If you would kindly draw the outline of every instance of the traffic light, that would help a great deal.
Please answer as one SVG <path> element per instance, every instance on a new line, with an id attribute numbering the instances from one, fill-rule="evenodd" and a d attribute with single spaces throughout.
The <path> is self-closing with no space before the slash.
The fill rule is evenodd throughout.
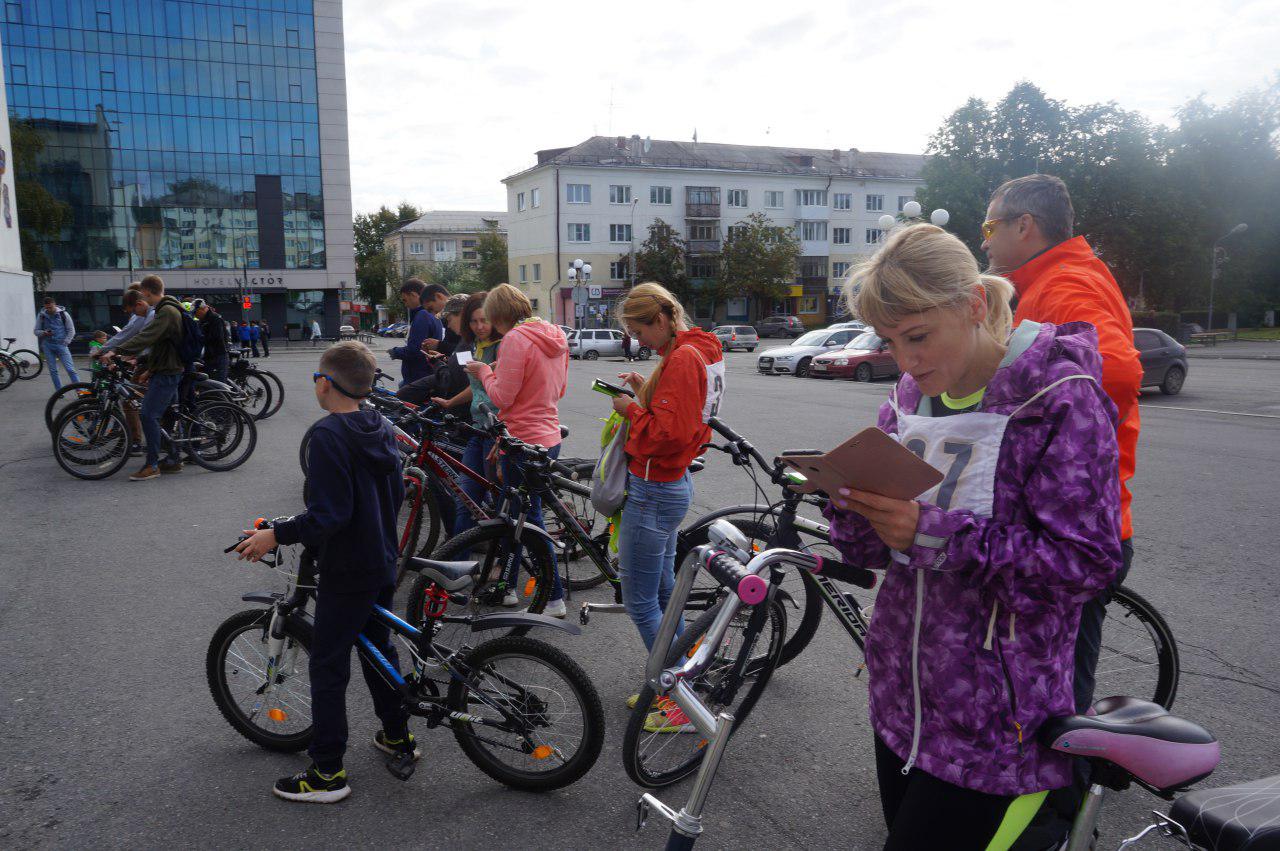
<path id="1" fill-rule="evenodd" d="M 251 309 L 251 300 L 249 296 L 245 296 L 243 299 L 242 306 L 243 310 L 247 311 Z"/>

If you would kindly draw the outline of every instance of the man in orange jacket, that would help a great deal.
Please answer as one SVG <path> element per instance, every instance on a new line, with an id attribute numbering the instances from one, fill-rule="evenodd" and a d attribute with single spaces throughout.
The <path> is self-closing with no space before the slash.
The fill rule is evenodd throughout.
<path id="1" fill-rule="evenodd" d="M 1075 321 L 1088 322 L 1096 328 L 1102 362 L 1102 386 L 1118 409 L 1119 474 L 1121 490 L 1123 568 L 1114 584 L 1122 583 L 1133 558 L 1130 480 L 1134 474 L 1140 422 L 1138 400 L 1143 368 L 1133 341 L 1132 318 L 1123 295 L 1106 265 L 1097 257 L 1083 236 L 1073 237 L 1074 212 L 1066 185 L 1057 177 L 1035 174 L 1005 182 L 993 192 L 982 228 L 983 244 L 993 273 L 1004 275 L 1014 284 L 1017 294 L 1014 325 L 1024 319 L 1059 324 Z M 1076 650 L 1073 682 L 1077 711 L 1085 713 L 1092 704 L 1105 608 L 1110 594 L 1103 594 L 1083 608 Z M 1045 808 L 1059 809 L 1067 819 L 1084 788 L 1077 788 L 1061 804 L 1056 801 Z"/>

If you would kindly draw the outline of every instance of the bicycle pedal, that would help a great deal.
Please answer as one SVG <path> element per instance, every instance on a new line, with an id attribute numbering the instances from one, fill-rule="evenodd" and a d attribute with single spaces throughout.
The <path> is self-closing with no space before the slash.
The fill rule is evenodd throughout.
<path id="1" fill-rule="evenodd" d="M 636 832 L 640 832 L 646 826 L 650 811 L 648 803 L 642 798 L 637 802 Z"/>
<path id="2" fill-rule="evenodd" d="M 589 604 L 584 603 L 580 609 L 579 620 L 581 625 L 588 625 L 590 618 L 590 613 Z"/>
<path id="3" fill-rule="evenodd" d="M 407 781 L 412 777 L 416 769 L 416 763 L 413 753 L 403 753 L 385 762 L 389 772 L 400 781 Z"/>

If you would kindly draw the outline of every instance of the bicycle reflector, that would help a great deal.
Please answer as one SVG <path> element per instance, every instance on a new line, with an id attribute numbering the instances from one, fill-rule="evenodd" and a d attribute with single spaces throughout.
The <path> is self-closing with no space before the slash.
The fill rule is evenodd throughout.
<path id="1" fill-rule="evenodd" d="M 530 577 L 527 581 L 524 588 L 524 596 L 528 597 L 532 595 L 536 586 L 536 580 L 534 577 Z"/>
<path id="2" fill-rule="evenodd" d="M 278 708 L 270 708 L 267 714 L 269 719 L 278 722 L 284 722 L 287 718 L 287 714 L 282 710 Z"/>
<path id="3" fill-rule="evenodd" d="M 548 745 L 538 745 L 533 751 L 532 755 L 535 759 L 542 760 L 552 755 L 553 749 Z"/>

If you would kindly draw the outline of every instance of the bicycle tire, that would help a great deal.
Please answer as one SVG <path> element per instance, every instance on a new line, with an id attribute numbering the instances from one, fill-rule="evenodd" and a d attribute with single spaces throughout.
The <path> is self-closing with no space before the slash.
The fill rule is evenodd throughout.
<path id="1" fill-rule="evenodd" d="M 812 640 L 822 619 L 824 603 L 814 581 L 808 571 L 794 567 L 787 572 L 798 578 L 803 595 L 795 594 L 797 578 L 784 586 L 802 614 L 787 637 L 779 664 L 786 665 L 798 656 Z M 759 512 L 748 516 L 737 516 L 731 515 L 716 519 L 727 519 L 749 539 L 753 546 L 763 547 L 773 534 L 774 525 L 759 520 Z M 708 531 L 711 523 L 707 523 L 681 531 L 676 558 L 677 571 L 681 568 L 696 547 L 708 543 Z"/>
<path id="2" fill-rule="evenodd" d="M 52 447 L 55 458 L 60 467 L 73 476 L 85 480 L 101 480 L 119 471 L 128 461 L 130 440 L 127 425 L 119 411 L 114 408 L 103 409 L 96 400 L 71 405 L 64 409 L 57 419 L 52 437 Z M 84 455 L 85 461 L 98 457 L 97 469 L 90 471 L 87 464 L 77 464 L 72 453 L 80 444 L 92 450 L 101 441 L 99 453 Z M 83 436 L 79 444 L 62 434 L 69 428 L 82 435 L 94 432 L 86 440 Z M 82 418 L 82 425 L 71 427 L 74 418 Z"/>
<path id="3" fill-rule="evenodd" d="M 444 526 L 442 513 L 439 500 L 445 499 L 453 500 L 452 494 L 444 490 L 437 477 L 432 473 L 420 470 L 427 484 L 423 498 L 420 533 L 416 555 L 428 558 L 440 544 Z"/>
<path id="4" fill-rule="evenodd" d="M 406 573 L 406 567 L 410 558 L 418 554 L 418 541 L 421 527 L 422 493 L 425 477 L 420 469 L 412 467 L 405 470 L 402 476 L 405 493 L 397 518 L 397 539 L 398 551 L 396 585 L 398 591 Z"/>
<path id="5" fill-rule="evenodd" d="M 199 466 L 214 472 L 226 472 L 240 466 L 251 457 L 256 447 L 257 436 L 255 420 L 237 404 L 218 401 L 199 404 L 191 415 L 196 422 L 183 420 L 184 436 L 194 441 L 185 445 L 188 457 Z M 235 430 L 234 441 L 224 448 L 220 438 L 224 429 L 231 428 L 234 423 Z M 198 441 L 208 439 L 216 434 L 218 441 L 213 452 L 200 451 L 209 445 Z M 227 457 L 238 451 L 247 439 L 249 445 L 245 451 L 228 461 Z M 221 425 L 215 425 L 215 418 L 219 418 Z"/>
<path id="6" fill-rule="evenodd" d="M 232 696 L 224 661 L 235 638 L 251 631 L 259 631 L 263 634 L 259 640 L 265 643 L 273 612 L 270 608 L 241 611 L 226 619 L 213 634 L 206 656 L 206 676 L 214 702 L 222 715 L 234 729 L 247 739 L 268 750 L 288 753 L 300 751 L 307 747 L 312 737 L 313 727 L 308 713 L 305 729 L 289 734 L 276 734 L 257 726 L 239 708 Z M 294 642 L 309 655 L 312 642 L 312 627 L 306 620 L 290 618 L 284 622 L 285 640 Z M 290 705 L 287 716 L 300 712 L 301 708 Z M 306 690 L 306 700 L 310 699 L 309 684 Z M 271 721 L 270 715 L 264 713 L 264 717 Z"/>
<path id="7" fill-rule="evenodd" d="M 304 478 L 309 474 L 309 447 L 314 431 L 319 424 L 321 420 L 317 420 L 310 425 L 303 434 L 299 447 L 299 462 Z"/>
<path id="8" fill-rule="evenodd" d="M 18 365 L 18 372 L 17 379 L 22 380 L 30 380 L 35 378 L 43 372 L 44 364 L 43 358 L 36 352 L 28 349 L 18 349 L 4 352 Z"/>
<path id="9" fill-rule="evenodd" d="M 646 684 L 640 691 L 636 705 L 631 711 L 622 744 L 624 769 L 633 782 L 645 788 L 660 788 L 677 782 L 697 770 L 706 751 L 706 741 L 696 731 L 686 740 L 694 746 L 674 767 L 663 770 L 645 760 L 645 752 L 650 753 L 655 760 L 667 746 L 649 750 L 648 744 L 681 739 L 686 733 L 645 733 L 644 728 L 655 694 L 654 690 Z M 741 702 L 707 706 L 715 714 L 728 710 L 734 717 L 731 734 L 745 722 L 779 663 L 786 626 L 786 609 L 776 597 L 768 600 L 769 612 L 765 629 L 769 634 L 769 644 L 759 656 L 753 656 L 742 678 L 714 680 L 716 674 L 725 672 L 734 660 L 726 659 L 719 665 L 714 664 L 695 680 L 690 681 L 696 691 L 718 690 L 727 686 L 742 696 Z M 702 639 L 728 598 L 700 615 L 673 644 L 666 661 L 668 667 L 691 654 L 695 643 Z M 744 607 L 734 620 L 748 618 L 754 607 Z M 742 692 L 742 683 L 750 679 L 750 685 Z M 732 626 L 726 637 L 734 635 Z"/>
<path id="10" fill-rule="evenodd" d="M 1103 624 L 1102 645 L 1095 673 L 1094 700 L 1114 694 L 1136 695 L 1151 700 L 1167 709 L 1172 709 L 1180 679 L 1180 659 L 1173 633 L 1162 615 L 1146 598 L 1122 584 L 1113 591 L 1107 605 Z M 1155 676 L 1136 677 L 1133 661 L 1155 666 Z M 1151 683 L 1141 682 L 1142 688 L 1134 689 L 1138 681 L 1155 679 L 1151 694 L 1141 693 Z M 1144 628 L 1140 633 L 1124 622 L 1134 618 Z M 1118 669 L 1108 660 L 1117 658 L 1125 660 Z M 1152 641 L 1150 651 L 1145 646 L 1145 637 Z M 1106 688 L 1109 682 L 1116 683 L 1112 688 Z"/>
<path id="11" fill-rule="evenodd" d="M 53 392 L 46 403 L 44 415 L 47 428 L 52 435 L 57 416 L 69 405 L 77 401 L 82 401 L 95 395 L 93 382 L 77 382 L 75 383 L 67 384 Z M 68 401 L 60 403 L 64 398 L 70 396 L 75 397 Z"/>
<path id="12" fill-rule="evenodd" d="M 551 595 L 553 564 L 546 550 L 545 540 L 532 529 L 526 528 L 522 538 L 521 573 L 530 573 L 534 584 L 531 590 L 522 577 L 517 579 L 515 592 L 527 601 L 527 611 L 534 613 L 542 613 Z M 512 528 L 505 526 L 476 527 L 445 540 L 430 557 L 442 561 L 474 560 L 488 563 L 497 545 L 510 539 Z M 428 588 L 435 585 L 419 573 L 411 587 L 406 603 L 405 620 L 416 627 L 425 629 Z M 482 614 L 490 610 L 507 611 L 511 609 L 490 606 L 467 593 L 465 602 L 450 600 L 445 614 Z M 463 635 L 470 636 L 472 631 L 464 624 L 443 624 L 436 636 L 437 643 L 459 649 L 466 641 L 458 639 Z M 512 635 L 525 635 L 531 627 L 516 627 L 507 632 Z"/>
<path id="13" fill-rule="evenodd" d="M 273 403 L 272 385 L 254 370 L 248 370 L 242 374 L 232 378 L 231 383 L 238 387 L 246 397 L 239 403 L 255 420 L 263 420 L 270 416 L 270 410 Z"/>
<path id="14" fill-rule="evenodd" d="M 472 714 L 485 712 L 488 707 L 481 702 L 467 700 L 478 672 L 482 672 L 504 656 L 532 658 L 552 669 L 569 687 L 582 711 L 583 733 L 581 743 L 574 753 L 560 766 L 545 772 L 522 771 L 503 763 L 483 746 L 483 739 L 491 728 L 480 726 L 480 733 L 468 722 L 452 721 L 454 737 L 466 756 L 485 774 L 509 787 L 529 791 L 548 791 L 569 785 L 584 776 L 595 764 L 602 749 L 605 735 L 605 719 L 600 697 L 587 673 L 564 652 L 544 642 L 526 637 L 505 636 L 485 641 L 467 654 L 461 663 L 468 672 L 465 680 L 457 677 L 451 681 L 447 696 L 449 708 L 454 712 Z M 535 764 L 550 758 L 530 754 Z"/>
<path id="15" fill-rule="evenodd" d="M 285 396 L 285 390 L 283 384 L 277 375 L 269 371 L 255 369 L 253 371 L 266 380 L 271 386 L 272 394 L 272 398 L 269 410 L 262 418 L 266 419 L 278 413 L 283 404 Z"/>
<path id="16" fill-rule="evenodd" d="M 616 581 L 618 574 L 616 563 L 609 550 L 610 531 L 608 518 L 601 517 L 587 498 L 578 493 L 556 487 L 558 495 L 583 528 L 609 565 L 609 573 L 602 572 L 595 560 L 568 530 L 562 526 L 554 512 L 544 510 L 544 516 L 548 531 L 561 547 L 557 565 L 563 565 L 562 580 L 572 591 L 587 590 L 598 586 L 607 581 Z"/>
<path id="17" fill-rule="evenodd" d="M 18 364 L 6 355 L 0 352 L 0 390 L 5 389 L 18 380 L 19 370 Z"/>

